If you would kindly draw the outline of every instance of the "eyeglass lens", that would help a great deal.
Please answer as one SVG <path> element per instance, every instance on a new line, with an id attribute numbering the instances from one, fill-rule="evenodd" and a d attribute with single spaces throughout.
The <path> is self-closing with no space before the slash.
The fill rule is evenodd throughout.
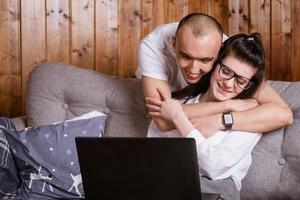
<path id="1" fill-rule="evenodd" d="M 228 67 L 225 65 L 221 63 L 220 62 L 219 75 L 222 77 L 226 80 L 230 80 L 231 78 L 235 78 L 235 82 L 239 88 L 240 87 L 242 89 L 248 89 L 251 85 L 251 84 L 250 80 L 244 77 L 238 75 Z"/>

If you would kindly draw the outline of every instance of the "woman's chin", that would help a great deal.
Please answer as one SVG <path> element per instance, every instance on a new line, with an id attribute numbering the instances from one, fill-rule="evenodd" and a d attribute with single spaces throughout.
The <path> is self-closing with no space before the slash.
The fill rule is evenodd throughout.
<path id="1" fill-rule="evenodd" d="M 216 101 L 225 101 L 229 99 L 231 99 L 230 95 L 224 94 L 217 92 L 214 94 L 214 99 L 215 97 Z"/>

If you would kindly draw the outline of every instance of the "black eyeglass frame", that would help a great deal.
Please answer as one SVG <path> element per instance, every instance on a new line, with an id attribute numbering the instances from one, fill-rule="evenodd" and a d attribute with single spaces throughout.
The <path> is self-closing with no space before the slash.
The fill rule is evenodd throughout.
<path id="1" fill-rule="evenodd" d="M 249 79 L 245 77 L 241 76 L 237 74 L 227 66 L 225 65 L 220 61 L 219 63 L 219 67 L 218 74 L 225 80 L 229 80 L 233 78 L 235 78 L 235 83 L 240 89 L 245 90 L 249 89 L 253 84 L 253 82 Z M 233 75 L 228 78 L 229 77 L 224 77 L 221 73 L 221 69 L 223 68 L 225 68 Z M 240 86 L 239 82 L 236 80 L 239 79 L 246 80 L 247 82 L 248 83 L 244 86 Z"/>

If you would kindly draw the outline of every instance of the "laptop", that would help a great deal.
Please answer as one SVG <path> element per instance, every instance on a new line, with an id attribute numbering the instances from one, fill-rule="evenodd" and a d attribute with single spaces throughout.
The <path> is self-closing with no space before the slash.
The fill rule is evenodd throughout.
<path id="1" fill-rule="evenodd" d="M 191 138 L 112 138 L 76 137 L 76 143 L 86 200 L 100 199 L 103 200 L 149 200 L 157 200 L 161 199 L 168 200 L 182 200 L 189 199 L 201 200 L 201 195 L 195 140 Z"/>

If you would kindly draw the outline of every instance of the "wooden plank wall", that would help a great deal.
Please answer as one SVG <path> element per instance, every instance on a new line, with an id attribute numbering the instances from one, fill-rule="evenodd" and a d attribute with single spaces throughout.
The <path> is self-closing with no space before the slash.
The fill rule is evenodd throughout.
<path id="1" fill-rule="evenodd" d="M 0 115 L 11 116 L 21 114 L 22 102 L 22 76 L 21 67 L 20 44 L 20 23 L 19 18 L 20 12 L 20 7 L 19 2 L 15 1 L 0 1 Z"/>
<path id="2" fill-rule="evenodd" d="M 33 0 L 0 0 L 0 114 L 11 117 L 25 114 L 25 103 L 26 83 L 30 71 L 39 63 L 47 61 L 54 61 L 68 63 L 100 72 L 121 77 L 133 77 L 137 64 L 137 49 L 140 40 L 158 25 L 171 22 L 177 21 L 188 13 L 197 12 L 204 12 L 218 19 L 223 26 L 226 34 L 231 35 L 242 32 L 246 33 L 258 31 L 262 34 L 266 52 L 267 62 L 267 77 L 274 80 L 295 81 L 300 81 L 300 1 L 296 0 Z"/>

